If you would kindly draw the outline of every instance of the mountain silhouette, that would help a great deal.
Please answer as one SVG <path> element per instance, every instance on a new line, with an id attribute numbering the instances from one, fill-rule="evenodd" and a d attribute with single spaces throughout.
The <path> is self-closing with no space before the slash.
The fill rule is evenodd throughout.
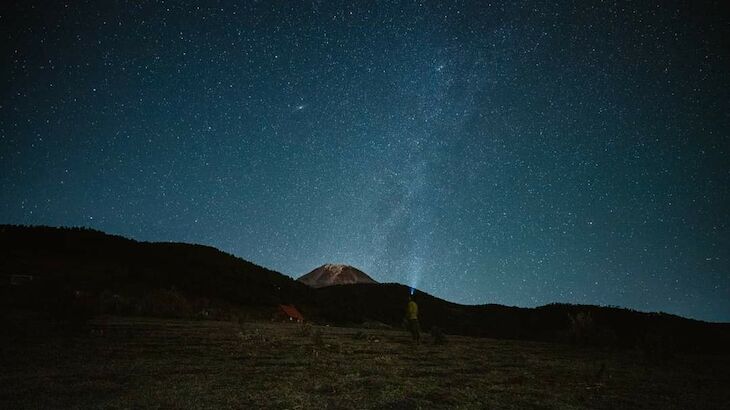
<path id="1" fill-rule="evenodd" d="M 298 278 L 297 281 L 301 282 L 313 288 L 318 288 L 335 285 L 339 285 L 363 283 L 375 284 L 377 282 L 360 270 L 348 265 L 336 264 L 325 264 Z"/>
<path id="2" fill-rule="evenodd" d="M 407 286 L 391 283 L 379 284 L 363 273 L 351 267 L 314 269 L 341 273 L 336 275 L 321 274 L 328 286 L 311 287 L 284 275 L 207 246 L 178 243 L 141 242 L 88 229 L 0 225 L 0 248 L 5 256 L 0 260 L 0 309 L 4 312 L 21 309 L 48 313 L 53 316 L 82 318 L 100 314 L 194 317 L 204 316 L 228 320 L 242 314 L 252 318 L 269 319 L 279 304 L 293 304 L 310 320 L 337 325 L 355 325 L 374 320 L 395 327 L 400 326 L 410 291 Z M 644 349 L 652 351 L 727 352 L 730 345 L 730 324 L 704 322 L 662 313 L 645 313 L 622 308 L 585 305 L 552 304 L 535 308 L 521 308 L 490 304 L 473 306 L 452 303 L 417 290 L 414 296 L 419 306 L 421 324 L 424 330 L 436 326 L 448 334 L 509 339 L 518 339 Z M 341 285 L 352 279 L 373 282 Z"/>

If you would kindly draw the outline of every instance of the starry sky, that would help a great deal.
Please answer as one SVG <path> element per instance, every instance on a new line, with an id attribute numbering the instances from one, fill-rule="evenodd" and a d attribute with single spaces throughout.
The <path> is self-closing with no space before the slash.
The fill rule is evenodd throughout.
<path id="1" fill-rule="evenodd" d="M 711 321 L 730 321 L 730 109 L 730 26 L 721 2 L 625 2 L 589 1 L 532 2 L 261 1 L 257 2 L 121 1 L 18 2 L 1 8 L 0 223 L 84 226 L 145 241 L 191 242 L 210 245 L 296 278 L 324 263 L 346 263 L 360 268 L 379 281 L 405 283 L 456 303 L 536 306 L 554 302 L 600 304 L 671 313 Z"/>

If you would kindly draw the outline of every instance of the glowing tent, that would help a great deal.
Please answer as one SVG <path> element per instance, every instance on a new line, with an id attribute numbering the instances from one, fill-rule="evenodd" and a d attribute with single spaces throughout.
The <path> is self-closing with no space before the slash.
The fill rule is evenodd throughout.
<path id="1" fill-rule="evenodd" d="M 304 317 L 298 310 L 295 306 L 291 305 L 279 305 L 279 310 L 278 308 L 277 316 L 279 319 L 291 321 L 302 322 L 304 321 Z"/>

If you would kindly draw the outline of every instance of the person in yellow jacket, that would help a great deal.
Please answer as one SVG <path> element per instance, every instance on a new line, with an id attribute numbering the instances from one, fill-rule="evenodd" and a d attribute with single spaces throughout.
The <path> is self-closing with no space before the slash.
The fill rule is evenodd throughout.
<path id="1" fill-rule="evenodd" d="M 409 296 L 409 301 L 406 307 L 406 318 L 409 329 L 412 335 L 413 339 L 416 343 L 420 343 L 420 328 L 418 318 L 418 306 L 414 300 L 412 296 Z"/>

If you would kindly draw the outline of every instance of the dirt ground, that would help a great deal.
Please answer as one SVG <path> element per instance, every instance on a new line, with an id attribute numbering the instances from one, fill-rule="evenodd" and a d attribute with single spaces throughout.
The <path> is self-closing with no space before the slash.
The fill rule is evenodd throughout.
<path id="1" fill-rule="evenodd" d="M 37 331 L 3 336 L 0 357 L 0 409 L 45 408 L 165 408 L 378 409 L 422 409 L 443 408 L 466 409 L 697 409 L 725 408 L 730 401 L 730 357 L 677 356 L 661 360 L 649 360 L 634 351 L 610 351 L 553 344 L 447 336 L 446 344 L 435 344 L 426 333 L 420 346 L 414 344 L 403 330 L 373 330 L 268 322 L 233 322 L 111 317 L 94 319 L 91 324 L 64 336 Z"/>

